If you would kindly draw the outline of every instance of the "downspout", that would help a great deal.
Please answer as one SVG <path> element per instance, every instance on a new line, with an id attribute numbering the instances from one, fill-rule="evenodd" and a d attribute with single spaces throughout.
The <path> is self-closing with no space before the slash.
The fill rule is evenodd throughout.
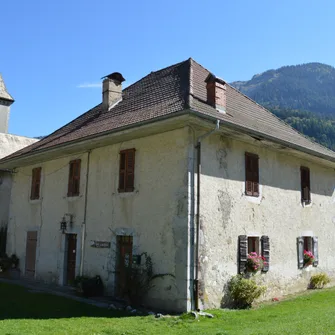
<path id="1" fill-rule="evenodd" d="M 197 152 L 197 198 L 196 202 L 197 202 L 196 206 L 197 210 L 196 217 L 196 225 L 195 258 L 194 263 L 195 261 L 195 276 L 193 288 L 194 290 L 194 298 L 195 310 L 198 311 L 199 309 L 199 250 L 200 228 L 200 204 L 201 196 L 200 198 L 201 164 L 201 141 L 215 132 L 219 130 L 220 125 L 220 121 L 218 119 L 216 122 L 216 127 L 212 130 L 198 137 L 196 146 Z"/>
<path id="2" fill-rule="evenodd" d="M 88 151 L 87 159 L 86 178 L 85 192 L 84 209 L 84 216 L 82 226 L 81 246 L 81 250 L 80 269 L 80 276 L 83 276 L 84 256 L 85 252 L 85 248 L 86 228 L 87 209 L 88 191 L 89 171 L 90 162 L 90 158 L 91 150 Z"/>

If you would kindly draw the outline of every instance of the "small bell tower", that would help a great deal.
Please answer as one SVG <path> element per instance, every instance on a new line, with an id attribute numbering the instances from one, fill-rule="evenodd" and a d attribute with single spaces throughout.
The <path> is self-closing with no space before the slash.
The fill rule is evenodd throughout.
<path id="1" fill-rule="evenodd" d="M 14 100 L 8 92 L 7 93 L 6 87 L 2 78 L 1 73 L 0 75 L 0 133 L 8 133 L 8 129 L 9 117 L 10 107 Z"/>

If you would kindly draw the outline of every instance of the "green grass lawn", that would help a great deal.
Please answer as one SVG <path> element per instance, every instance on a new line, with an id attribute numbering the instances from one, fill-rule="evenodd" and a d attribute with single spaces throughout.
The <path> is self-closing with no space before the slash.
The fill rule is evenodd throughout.
<path id="1" fill-rule="evenodd" d="M 152 316 L 142 317 L 130 317 L 100 308 L 59 297 L 42 293 L 33 293 L 22 287 L 0 283 L 0 335 L 19 334 L 83 334 L 98 335 L 165 334 L 213 334 L 217 335 L 232 334 L 335 334 L 335 289 L 327 289 L 316 291 L 310 291 L 293 299 L 280 302 L 264 304 L 254 309 L 241 311 L 227 310 L 219 310 L 211 311 L 214 315 L 213 319 L 202 318 L 198 320 L 194 320 L 187 316 L 156 319 Z"/>

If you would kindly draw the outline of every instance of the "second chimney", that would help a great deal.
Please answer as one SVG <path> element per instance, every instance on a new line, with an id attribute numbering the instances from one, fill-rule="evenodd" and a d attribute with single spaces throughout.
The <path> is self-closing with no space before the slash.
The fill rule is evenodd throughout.
<path id="1" fill-rule="evenodd" d="M 214 76 L 214 75 L 210 74 L 207 78 L 206 80 L 207 98 L 207 102 L 219 111 L 219 112 L 224 113 L 226 112 L 226 82 L 223 80 Z"/>
<path id="2" fill-rule="evenodd" d="M 114 106 L 116 104 L 122 100 L 122 82 L 125 81 L 121 73 L 115 72 L 111 74 L 104 77 L 103 76 L 102 94 L 103 106 L 108 110 Z"/>

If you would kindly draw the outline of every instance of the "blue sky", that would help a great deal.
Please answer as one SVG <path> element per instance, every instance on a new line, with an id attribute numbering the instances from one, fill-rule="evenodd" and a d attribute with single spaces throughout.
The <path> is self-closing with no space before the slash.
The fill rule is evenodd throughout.
<path id="1" fill-rule="evenodd" d="M 254 74 L 282 66 L 311 62 L 321 62 L 335 66 L 334 24 L 335 4 L 334 0 L 289 0 L 274 1 L 268 0 L 236 0 L 232 1 L 214 0 L 207 1 L 193 0 L 166 1 L 94 0 L 20 1 L 2 0 L 1 9 L 0 69 L 9 92 L 16 100 L 11 109 L 10 133 L 28 136 L 46 135 L 99 103 L 101 99 L 100 77 L 115 71 L 121 72 L 129 85 L 151 72 L 191 57 L 216 74 L 228 81 L 251 79 Z"/>

